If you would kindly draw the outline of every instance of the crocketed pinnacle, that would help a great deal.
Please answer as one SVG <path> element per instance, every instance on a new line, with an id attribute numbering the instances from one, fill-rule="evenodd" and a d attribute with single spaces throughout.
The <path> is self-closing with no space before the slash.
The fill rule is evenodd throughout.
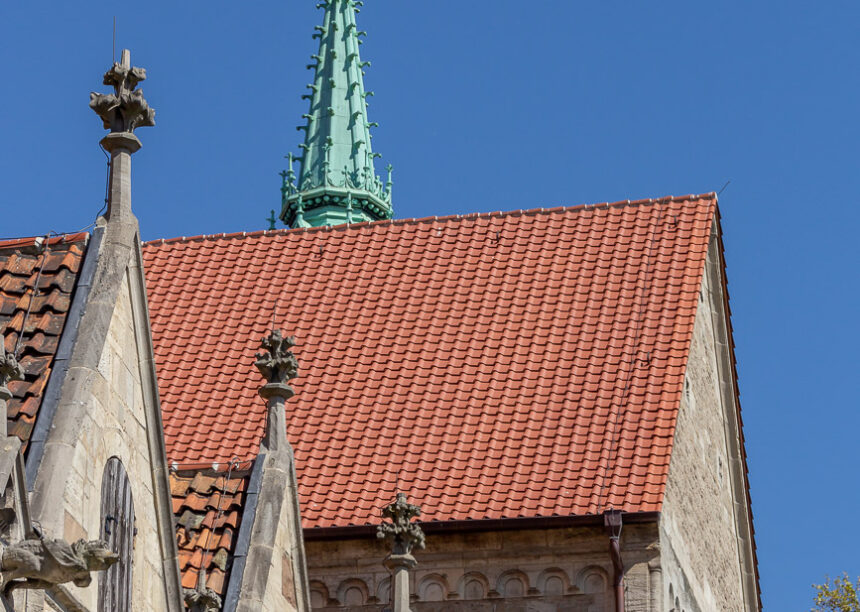
<path id="1" fill-rule="evenodd" d="M 302 116 L 307 123 L 296 128 L 305 132 L 301 158 L 288 154 L 289 168 L 283 174 L 281 219 L 292 227 L 324 226 L 392 218 L 390 166 L 385 184 L 375 173 L 374 160 L 381 155 L 372 152 L 370 128 L 376 125 L 367 120 L 367 98 L 374 94 L 365 90 L 363 81 L 364 69 L 371 64 L 360 60 L 359 47 L 365 34 L 357 29 L 356 14 L 363 3 L 357 0 L 327 0 L 318 3 L 316 7 L 325 9 L 323 24 L 315 28 L 314 38 L 320 40 L 319 50 L 308 67 L 315 71 L 315 79 L 304 98 L 310 100 L 310 112 Z M 297 178 L 293 166 L 296 161 L 302 164 Z"/>

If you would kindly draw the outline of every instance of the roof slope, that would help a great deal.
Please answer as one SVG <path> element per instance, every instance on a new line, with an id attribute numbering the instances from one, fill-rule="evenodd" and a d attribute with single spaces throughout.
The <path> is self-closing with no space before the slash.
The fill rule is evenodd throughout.
<path id="1" fill-rule="evenodd" d="M 677 411 L 716 200 L 713 194 L 603 205 L 345 226 L 153 242 L 144 247 L 152 322 L 169 461 L 185 464 L 250 459 L 257 453 L 266 415 L 253 358 L 260 339 L 275 324 L 299 338 L 300 377 L 294 383 L 298 395 L 288 403 L 288 434 L 296 452 L 304 525 L 324 527 L 377 522 L 378 508 L 402 490 L 424 508 L 425 521 L 594 514 L 611 506 L 635 513 L 660 510 Z"/>
<path id="2" fill-rule="evenodd" d="M 206 586 L 212 589 L 223 599 L 226 593 L 236 545 L 249 478 L 247 471 L 237 475 L 230 472 L 217 474 L 210 472 L 199 471 L 195 473 L 170 473 L 170 481 L 172 502 L 177 538 L 179 566 L 184 589 L 198 587 L 198 577 L 201 569 L 206 569 Z"/>
<path id="3" fill-rule="evenodd" d="M 80 233 L 48 239 L 27 238 L 0 242 L 0 337 L 5 336 L 7 352 L 18 352 L 18 359 L 25 372 L 25 380 L 10 382 L 9 387 L 14 396 L 7 404 L 8 434 L 18 436 L 25 448 L 30 438 L 42 400 L 42 395 L 51 373 L 54 359 L 70 307 L 73 293 L 86 248 L 88 233 Z"/>

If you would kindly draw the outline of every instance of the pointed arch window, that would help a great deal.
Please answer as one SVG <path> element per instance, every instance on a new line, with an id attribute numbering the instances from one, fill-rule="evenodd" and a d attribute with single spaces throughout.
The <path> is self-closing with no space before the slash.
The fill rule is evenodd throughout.
<path id="1" fill-rule="evenodd" d="M 131 610 L 132 569 L 135 522 L 133 499 L 129 480 L 122 462 L 115 456 L 108 460 L 104 470 L 101 493 L 101 538 L 107 542 L 111 550 L 119 554 L 119 561 L 104 572 L 99 572 L 98 605 L 98 612 L 126 612 Z"/>

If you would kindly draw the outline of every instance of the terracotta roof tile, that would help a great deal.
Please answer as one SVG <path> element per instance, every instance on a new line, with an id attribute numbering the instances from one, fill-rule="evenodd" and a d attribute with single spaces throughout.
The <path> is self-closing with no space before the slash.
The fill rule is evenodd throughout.
<path id="1" fill-rule="evenodd" d="M 200 569 L 206 567 L 207 586 L 224 598 L 241 520 L 241 511 L 249 478 L 247 472 L 219 473 L 207 471 L 194 471 L 170 472 L 170 483 L 176 526 L 179 562 L 183 587 L 195 589 Z"/>
<path id="2" fill-rule="evenodd" d="M 425 509 L 425 520 L 445 520 L 595 514 L 610 506 L 632 512 L 657 511 L 661 507 L 683 377 L 716 201 L 711 195 L 579 207 L 196 238 L 148 243 L 144 250 L 154 341 L 169 460 L 180 462 L 228 462 L 233 456 L 246 461 L 257 454 L 266 416 L 253 357 L 277 310 L 277 325 L 298 337 L 301 368 L 288 409 L 288 434 L 296 453 L 303 521 L 307 528 L 377 523 L 378 509 L 401 489 Z"/>
<path id="3" fill-rule="evenodd" d="M 23 328 L 23 333 L 18 358 L 25 372 L 25 380 L 10 383 L 9 387 L 14 396 L 7 406 L 8 431 L 22 440 L 26 449 L 37 415 L 70 307 L 75 285 L 87 245 L 88 234 L 82 233 L 43 240 L 35 238 L 0 241 L 0 335 L 6 335 L 6 351 L 14 351 Z"/>

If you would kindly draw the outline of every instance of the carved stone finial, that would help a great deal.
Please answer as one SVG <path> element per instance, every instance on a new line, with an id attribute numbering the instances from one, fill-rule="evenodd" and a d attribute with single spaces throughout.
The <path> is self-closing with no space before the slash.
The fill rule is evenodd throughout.
<path id="1" fill-rule="evenodd" d="M 420 508 L 407 502 L 405 494 L 398 493 L 395 501 L 383 509 L 382 513 L 384 517 L 390 519 L 390 523 L 383 522 L 377 529 L 377 537 L 385 540 L 392 546 L 392 555 L 398 556 L 405 555 L 410 555 L 414 548 L 423 549 L 425 545 L 425 535 L 419 524 L 411 522 L 413 518 L 420 515 Z"/>
<path id="2" fill-rule="evenodd" d="M 198 583 L 195 589 L 184 589 L 184 600 L 190 612 L 220 612 L 222 605 L 222 599 L 214 590 L 206 586 L 206 574 L 205 569 L 201 569 L 198 578 Z"/>
<path id="3" fill-rule="evenodd" d="M 90 94 L 90 107 L 102 118 L 104 127 L 113 133 L 124 132 L 132 132 L 138 127 L 155 125 L 155 112 L 144 99 L 142 90 L 136 90 L 137 85 L 147 77 L 145 69 L 131 66 L 129 50 L 123 50 L 121 62 L 115 64 L 104 76 L 103 84 L 114 87 L 114 94 L 100 94 L 94 92 Z"/>
<path id="4" fill-rule="evenodd" d="M 0 558 L 0 571 L 4 585 L 3 592 L 6 597 L 15 589 L 47 589 L 61 583 L 72 582 L 79 587 L 87 587 L 91 582 L 91 572 L 105 570 L 118 561 L 118 555 L 110 550 L 106 542 L 99 540 L 90 541 L 80 540 L 71 545 L 62 540 L 48 539 L 34 539 L 18 542 L 4 549 Z"/>
<path id="5" fill-rule="evenodd" d="M 13 353 L 6 352 L 5 347 L 5 337 L 0 334 L 0 401 L 7 401 L 12 398 L 12 394 L 6 386 L 11 381 L 24 379 L 24 374 L 23 369 L 17 361 Z"/>
<path id="6" fill-rule="evenodd" d="M 268 352 L 256 354 L 256 366 L 268 382 L 260 391 L 261 396 L 267 399 L 276 395 L 289 399 L 295 393 L 288 383 L 298 375 L 298 362 L 290 349 L 296 345 L 295 337 L 285 337 L 280 330 L 275 330 L 268 336 L 263 339 L 260 346 Z"/>

